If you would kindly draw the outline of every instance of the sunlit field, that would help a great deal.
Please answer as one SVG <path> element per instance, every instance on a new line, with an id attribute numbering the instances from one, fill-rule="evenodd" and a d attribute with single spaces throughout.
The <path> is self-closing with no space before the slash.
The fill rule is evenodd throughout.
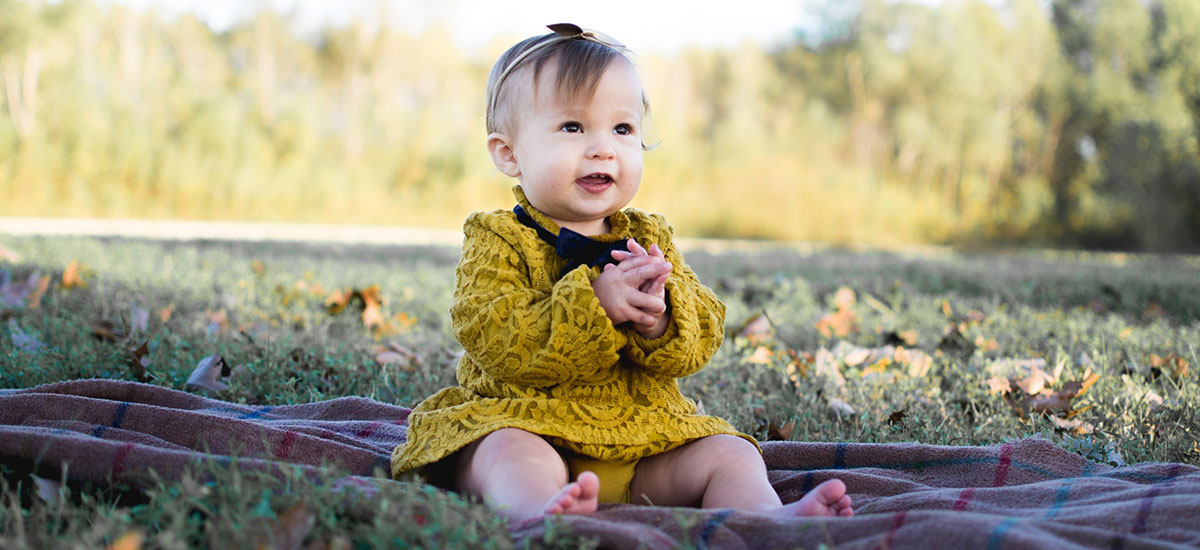
<path id="1" fill-rule="evenodd" d="M 997 254 L 855 252 L 747 245 L 718 251 L 684 250 L 689 263 L 727 305 L 725 344 L 706 369 L 680 382 L 686 394 L 758 439 L 982 445 L 1027 437 L 1042 437 L 1093 461 L 1117 465 L 1151 460 L 1200 464 L 1200 351 L 1200 263 L 1195 258 L 1020 252 Z M 216 353 L 238 369 L 220 399 L 253 404 L 291 404 L 355 395 L 410 407 L 454 379 L 454 360 L 461 349 L 448 330 L 456 248 L 448 246 L 363 246 L 293 243 L 171 242 L 80 238 L 4 237 L 1 241 L 0 388 L 14 388 L 87 377 L 143 381 L 180 390 L 201 359 Z M 283 479 L 199 464 L 217 482 L 162 480 L 151 490 L 66 484 L 58 493 L 40 492 L 31 465 L 5 464 L 0 492 L 0 546 L 7 548 L 95 548 L 135 534 L 149 546 L 168 548 L 254 547 L 293 521 L 300 502 L 314 520 L 301 534 L 307 543 L 336 548 L 418 545 L 433 533 L 449 546 L 487 543 L 501 548 L 513 545 L 504 524 L 484 506 L 427 487 L 380 480 L 386 505 L 366 519 L 346 507 L 332 490 L 300 477 Z M 552 532 L 534 546 L 577 547 L 569 532 Z M 407 521 L 416 509 L 428 520 L 423 526 Z"/>

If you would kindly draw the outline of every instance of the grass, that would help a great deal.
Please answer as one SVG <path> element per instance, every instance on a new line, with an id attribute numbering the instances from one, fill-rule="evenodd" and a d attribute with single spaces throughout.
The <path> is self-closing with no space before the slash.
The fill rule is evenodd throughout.
<path id="1" fill-rule="evenodd" d="M 981 445 L 1038 435 L 1098 462 L 1170 461 L 1200 464 L 1200 351 L 1200 264 L 1191 258 L 1098 256 L 1041 253 L 913 255 L 767 249 L 688 253 L 689 263 L 727 304 L 727 340 L 710 365 L 681 385 L 707 409 L 762 439 Z M 140 314 L 150 319 L 135 341 L 147 341 L 154 384 L 180 389 L 201 358 L 218 353 L 243 370 L 222 398 L 249 403 L 301 403 L 355 394 L 409 407 L 454 380 L 453 365 L 459 347 L 450 333 L 447 316 L 457 251 L 446 247 L 388 247 L 3 237 L 0 244 L 22 258 L 0 264 L 15 282 L 37 272 L 55 280 L 36 310 L 13 304 L 0 311 L 0 387 L 12 388 L 83 377 L 135 379 L 126 338 L 99 338 L 97 329 L 130 331 Z M 480 504 L 428 488 L 380 479 L 372 504 L 346 502 L 346 495 L 298 474 L 279 479 L 207 464 L 180 480 L 158 480 L 151 488 L 65 485 L 39 497 L 37 476 L 57 477 L 31 465 L 5 462 L 0 497 L 0 548 L 92 548 L 139 539 L 145 548 L 251 547 L 296 537 L 315 548 L 434 546 L 571 547 L 587 544 L 558 529 L 538 541 L 511 541 L 501 521 Z M 367 289 L 376 284 L 383 299 L 381 313 L 392 328 L 383 332 L 363 327 L 360 303 L 335 316 L 324 306 L 334 289 Z M 1044 384 L 1053 392 L 1090 379 L 1091 385 L 1046 414 L 1031 410 L 1031 364 L 1057 376 Z M 373 357 L 382 343 L 410 350 L 418 361 L 380 365 Z M 86 286 L 63 287 L 62 272 L 75 260 Z M 32 337 L 37 349 L 19 349 Z M 1002 396 L 988 381 L 1010 390 Z"/>

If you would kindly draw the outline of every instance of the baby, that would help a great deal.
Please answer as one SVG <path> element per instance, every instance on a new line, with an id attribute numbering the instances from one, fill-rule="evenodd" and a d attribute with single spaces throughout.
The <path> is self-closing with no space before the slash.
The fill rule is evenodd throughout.
<path id="1" fill-rule="evenodd" d="M 849 516 L 854 513 L 843 481 L 827 480 L 797 501 L 784 505 L 770 484 L 758 444 L 721 418 L 697 414 L 695 403 L 681 394 L 676 380 L 701 369 L 722 344 L 725 306 L 695 277 L 674 246 L 672 229 L 661 215 L 625 208 L 639 189 L 643 163 L 643 118 L 649 107 L 628 50 L 611 39 L 569 24 L 550 25 L 553 32 L 524 40 L 506 51 L 494 66 L 488 82 L 487 146 L 497 170 L 518 180 L 515 209 L 475 213 L 468 218 L 451 313 L 453 329 L 465 352 L 457 367 L 458 386 L 443 389 L 417 406 L 410 417 L 409 440 L 392 454 L 393 476 L 412 472 L 484 500 L 515 524 L 549 514 L 591 514 L 601 502 L 727 508 L 785 516 Z"/>

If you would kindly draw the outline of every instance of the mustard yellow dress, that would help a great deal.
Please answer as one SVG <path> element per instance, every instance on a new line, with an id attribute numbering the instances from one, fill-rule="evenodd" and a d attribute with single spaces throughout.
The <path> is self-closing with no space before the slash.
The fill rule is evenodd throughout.
<path id="1" fill-rule="evenodd" d="M 665 335 L 650 341 L 626 326 L 614 326 L 594 295 L 591 283 L 602 270 L 583 265 L 561 274 L 567 262 L 531 228 L 521 224 L 512 210 L 473 213 L 464 223 L 465 236 L 451 311 L 453 333 L 466 351 L 457 365 L 457 385 L 441 390 L 418 405 L 410 416 L 407 442 L 394 450 L 391 461 L 393 476 L 419 471 L 497 429 L 513 427 L 545 436 L 554 446 L 603 461 L 628 461 L 668 451 L 691 440 L 716 434 L 732 434 L 754 441 L 720 418 L 697 414 L 695 402 L 681 394 L 676 380 L 700 370 L 722 344 L 725 306 L 695 276 L 672 243 L 672 229 L 662 216 L 630 208 L 609 216 L 610 233 L 592 238 L 609 243 L 631 236 L 646 247 L 656 242 L 674 268 L 665 286 L 672 318 Z M 520 205 L 541 226 L 557 234 L 560 228 L 531 206 L 518 185 L 513 191 Z"/>

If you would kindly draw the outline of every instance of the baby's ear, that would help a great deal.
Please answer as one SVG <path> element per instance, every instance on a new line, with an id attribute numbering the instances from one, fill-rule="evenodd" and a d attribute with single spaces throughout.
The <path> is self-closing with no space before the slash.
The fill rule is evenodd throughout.
<path id="1" fill-rule="evenodd" d="M 497 132 L 488 135 L 487 146 L 493 162 L 497 169 L 506 175 L 515 178 L 521 175 L 520 167 L 517 161 L 510 137 L 506 134 Z"/>

